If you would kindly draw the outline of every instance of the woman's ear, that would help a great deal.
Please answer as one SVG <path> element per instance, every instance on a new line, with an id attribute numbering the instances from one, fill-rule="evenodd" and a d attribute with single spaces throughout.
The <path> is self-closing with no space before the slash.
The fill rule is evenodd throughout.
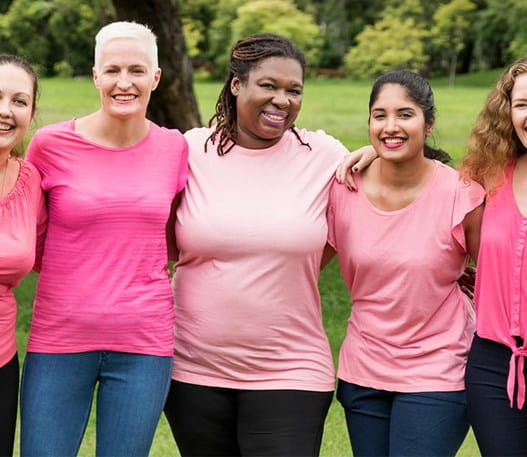
<path id="1" fill-rule="evenodd" d="M 230 85 L 230 89 L 233 96 L 237 96 L 239 93 L 240 85 L 241 83 L 238 77 L 234 76 L 231 81 Z"/>

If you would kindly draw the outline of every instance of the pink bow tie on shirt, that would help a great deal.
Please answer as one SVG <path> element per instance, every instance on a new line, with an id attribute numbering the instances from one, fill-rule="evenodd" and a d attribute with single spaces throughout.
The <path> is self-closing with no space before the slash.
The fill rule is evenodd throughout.
<path id="1" fill-rule="evenodd" d="M 512 409 L 514 398 L 514 389 L 516 382 L 516 374 L 518 371 L 518 379 L 517 402 L 518 409 L 522 409 L 524 405 L 526 389 L 524 373 L 524 360 L 527 355 L 527 348 L 524 346 L 512 348 L 512 353 L 509 364 L 509 372 L 507 382 L 507 391 L 510 402 L 510 406 Z M 517 366 L 516 365 L 516 360 L 518 361 Z"/>

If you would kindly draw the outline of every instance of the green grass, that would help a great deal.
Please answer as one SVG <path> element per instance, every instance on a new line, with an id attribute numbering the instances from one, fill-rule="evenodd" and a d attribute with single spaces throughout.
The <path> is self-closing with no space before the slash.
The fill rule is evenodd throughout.
<path id="1" fill-rule="evenodd" d="M 368 142 L 367 124 L 370 83 L 345 80 L 315 79 L 306 82 L 304 105 L 296 125 L 310 129 L 322 129 L 338 138 L 349 148 L 355 148 Z M 462 156 L 471 127 L 486 97 L 489 88 L 496 79 L 496 71 L 458 77 L 454 88 L 449 88 L 446 79 L 432 81 L 438 110 L 434 137 L 436 145 L 448 151 L 456 161 Z M 96 109 L 99 103 L 98 96 L 90 80 L 56 79 L 42 80 L 36 127 L 84 115 Z M 335 360 L 339 346 L 344 336 L 349 310 L 349 295 L 340 277 L 337 264 L 334 260 L 321 274 L 320 287 L 323 302 L 324 324 L 330 340 Z M 335 400 L 327 418 L 321 456 L 326 457 L 336 457 L 351 456 L 342 410 Z M 29 326 L 36 275 L 32 274 L 25 278 L 15 292 L 19 306 L 17 337 L 21 358 L 24 354 Z M 203 122 L 206 123 L 212 112 L 221 84 L 214 82 L 198 82 L 195 87 Z M 158 428 L 150 456 L 163 457 L 178 454 L 164 416 Z M 93 413 L 79 456 L 94 456 L 95 435 Z M 470 433 L 457 456 L 470 457 L 479 455 L 473 436 Z"/>

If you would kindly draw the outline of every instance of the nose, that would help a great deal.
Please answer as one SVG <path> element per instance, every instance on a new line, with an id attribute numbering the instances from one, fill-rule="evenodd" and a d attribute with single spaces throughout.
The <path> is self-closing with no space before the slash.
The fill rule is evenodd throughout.
<path id="1" fill-rule="evenodd" d="M 120 89 L 127 89 L 131 86 L 131 82 L 129 76 L 127 72 L 121 72 L 119 78 L 117 82 L 117 87 Z"/>
<path id="2" fill-rule="evenodd" d="M 385 127 L 386 132 L 394 132 L 398 130 L 398 126 L 397 119 L 395 116 L 387 116 L 385 120 Z"/>
<path id="3" fill-rule="evenodd" d="M 286 108 L 290 105 L 290 101 L 288 96 L 286 92 L 282 90 L 278 90 L 274 95 L 273 100 L 273 104 L 280 108 Z"/>
<path id="4" fill-rule="evenodd" d="M 0 117 L 10 117 L 11 115 L 11 110 L 9 100 L 3 98 L 1 99 L 0 100 Z"/>

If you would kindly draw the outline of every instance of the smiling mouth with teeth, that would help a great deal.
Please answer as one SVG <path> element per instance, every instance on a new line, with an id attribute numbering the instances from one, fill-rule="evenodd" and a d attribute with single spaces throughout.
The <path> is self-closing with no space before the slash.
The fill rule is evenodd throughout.
<path id="1" fill-rule="evenodd" d="M 136 98 L 136 96 L 134 95 L 116 95 L 112 98 L 114 98 L 117 100 L 126 101 L 131 100 Z"/>

